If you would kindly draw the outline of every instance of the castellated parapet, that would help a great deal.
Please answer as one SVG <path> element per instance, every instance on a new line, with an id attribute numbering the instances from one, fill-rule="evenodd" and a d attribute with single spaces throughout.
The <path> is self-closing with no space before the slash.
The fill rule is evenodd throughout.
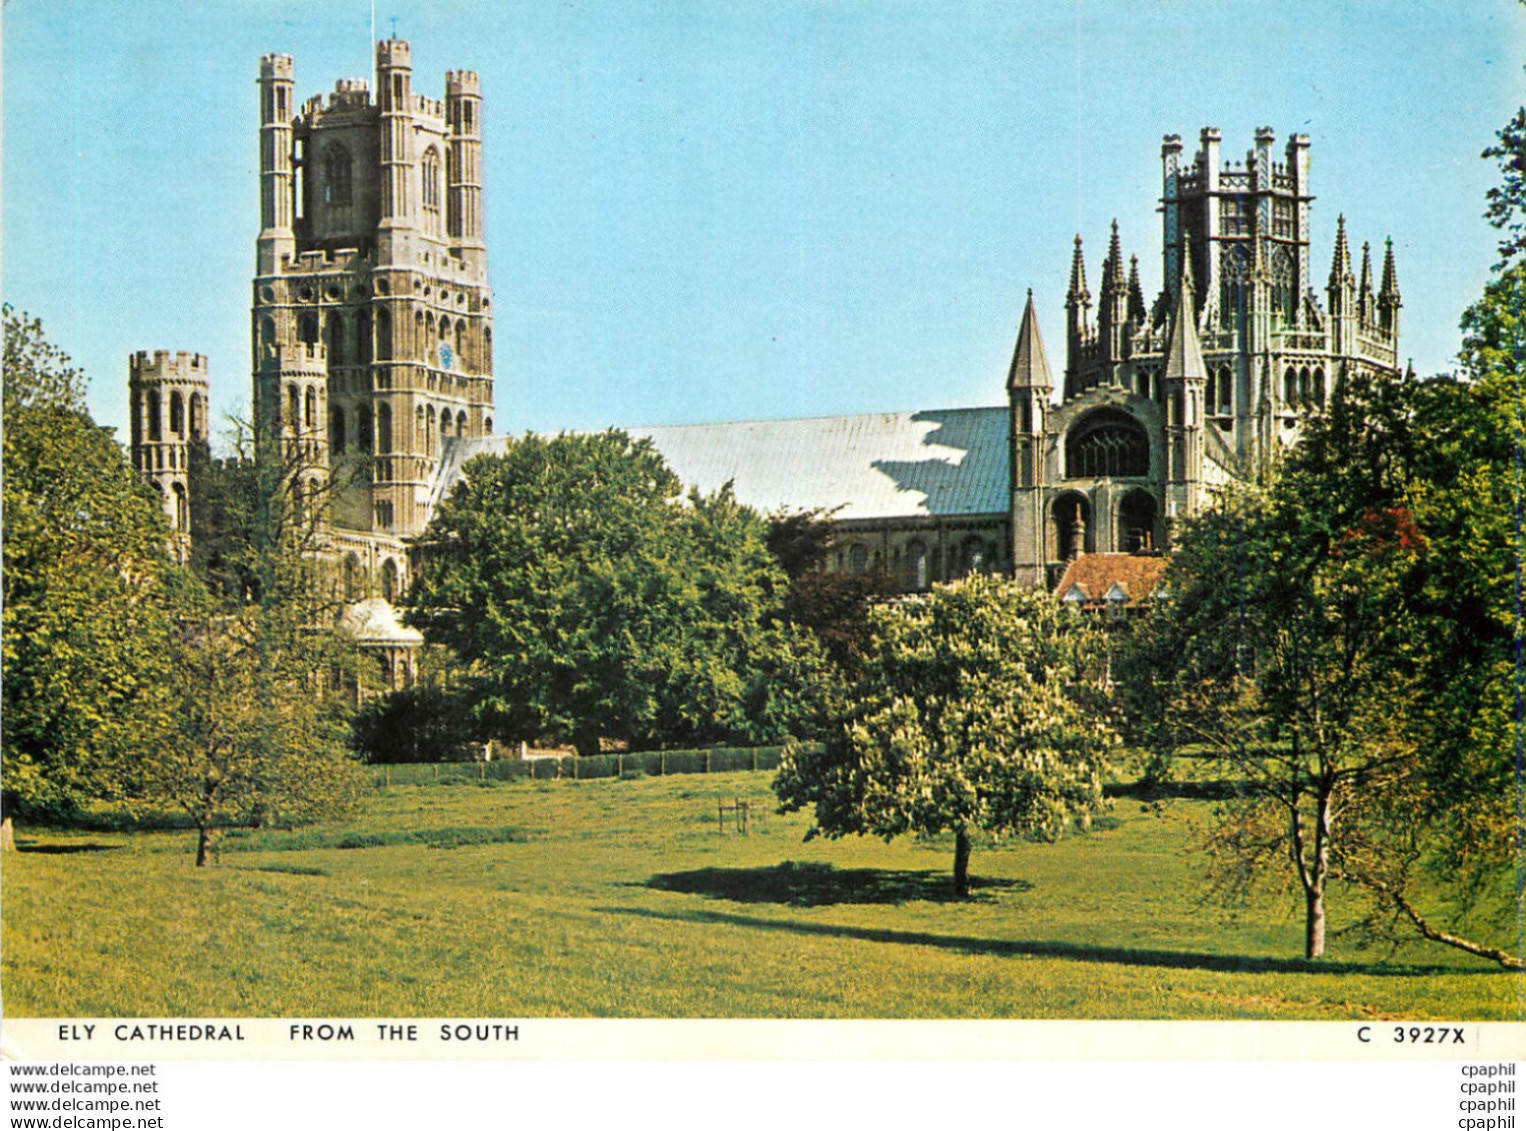
<path id="1" fill-rule="evenodd" d="M 201 354 L 182 351 L 138 351 L 129 357 L 130 451 L 133 468 L 158 488 L 170 534 L 171 554 L 184 563 L 188 555 L 190 532 L 189 479 L 193 462 L 207 452 L 209 381 L 207 358 Z"/>

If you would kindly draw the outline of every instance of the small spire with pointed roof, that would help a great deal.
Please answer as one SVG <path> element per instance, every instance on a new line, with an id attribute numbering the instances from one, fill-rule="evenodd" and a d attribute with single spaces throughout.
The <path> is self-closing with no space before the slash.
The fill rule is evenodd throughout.
<path id="1" fill-rule="evenodd" d="M 1111 233 L 1108 260 L 1104 267 L 1104 289 L 1114 288 L 1121 292 L 1125 285 L 1125 279 L 1118 222 L 1115 217 L 1111 224 Z"/>
<path id="2" fill-rule="evenodd" d="M 1390 297 L 1396 304 L 1399 299 L 1399 291 L 1396 278 L 1396 271 L 1392 240 L 1390 236 L 1385 242 L 1386 243 L 1380 291 L 1380 297 Z"/>
<path id="3" fill-rule="evenodd" d="M 1067 305 L 1089 305 L 1091 296 L 1087 288 L 1082 247 L 1082 236 L 1078 233 L 1075 238 L 1075 242 L 1069 289 L 1067 295 Z"/>
<path id="4" fill-rule="evenodd" d="M 1352 278 L 1351 264 L 1347 242 L 1344 213 L 1338 216 L 1336 240 L 1329 282 L 1331 288 L 1339 287 Z"/>
<path id="5" fill-rule="evenodd" d="M 1139 277 L 1138 262 L 1138 256 L 1131 256 L 1128 286 L 1128 318 L 1131 323 L 1142 324 L 1148 316 L 1147 308 Z"/>
<path id="6" fill-rule="evenodd" d="M 1362 247 L 1362 256 L 1359 292 L 1364 298 L 1372 295 L 1372 268 L 1370 250 L 1370 244 L 1365 240 Z"/>
<path id="7" fill-rule="evenodd" d="M 1029 287 L 1008 379 L 1008 389 L 1014 391 L 1021 389 L 1040 389 L 1046 392 L 1052 388 L 1052 376 L 1035 313 L 1032 291 Z"/>
<path id="8" fill-rule="evenodd" d="M 1190 256 L 1184 254 L 1184 268 L 1174 309 L 1164 375 L 1164 381 L 1206 381 L 1206 373 L 1191 295 L 1192 279 L 1190 268 Z"/>
<path id="9" fill-rule="evenodd" d="M 1394 254 L 1391 237 L 1386 242 L 1381 286 L 1377 300 L 1379 326 L 1393 338 L 1396 346 L 1399 327 L 1399 310 L 1403 306 L 1397 282 Z"/>

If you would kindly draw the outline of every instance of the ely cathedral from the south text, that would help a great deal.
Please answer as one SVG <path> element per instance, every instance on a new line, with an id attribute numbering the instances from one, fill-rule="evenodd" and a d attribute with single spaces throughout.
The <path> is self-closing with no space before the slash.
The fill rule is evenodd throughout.
<path id="1" fill-rule="evenodd" d="M 1216 486 L 1257 469 L 1298 436 L 1300 416 L 1355 372 L 1396 370 L 1401 301 L 1391 245 L 1375 278 L 1371 248 L 1363 243 L 1355 271 L 1342 217 L 1325 286 L 1317 288 L 1310 228 L 1309 138 L 1295 133 L 1279 151 L 1272 129 L 1258 129 L 1243 161 L 1224 162 L 1219 131 L 1204 129 L 1191 159 L 1175 134 L 1162 145 L 1162 289 L 1147 302 L 1136 257 L 1127 257 L 1115 223 L 1092 292 L 1079 235 L 1070 266 L 1063 370 L 1052 369 L 1029 294 L 1000 406 L 633 429 L 652 440 L 681 479 L 708 491 L 732 480 L 738 500 L 765 512 L 817 508 L 832 512 L 837 533 L 830 568 L 889 571 L 906 591 L 983 570 L 1062 588 L 1068 600 L 1144 599 L 1163 553 L 1175 522 L 1208 504 Z M 494 433 L 493 311 L 483 227 L 482 97 L 476 72 L 448 71 L 441 101 L 414 92 L 408 42 L 392 39 L 377 44 L 375 90 L 356 78 L 298 104 L 291 57 L 267 54 L 258 69 L 260 216 L 250 318 L 253 420 L 258 458 L 300 462 L 296 505 L 309 507 L 353 632 L 382 656 L 386 683 L 406 681 L 417 634 L 398 625 L 391 608 L 408 586 L 415 540 L 469 458 L 503 447 Z M 187 502 L 192 450 L 207 443 L 208 364 L 202 355 L 159 351 L 130 358 L 131 447 L 134 466 L 159 486 L 177 554 L 196 536 Z"/>

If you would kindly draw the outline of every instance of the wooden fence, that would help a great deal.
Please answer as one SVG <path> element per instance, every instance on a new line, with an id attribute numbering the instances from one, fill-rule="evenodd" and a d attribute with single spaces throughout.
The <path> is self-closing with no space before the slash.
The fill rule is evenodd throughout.
<path id="1" fill-rule="evenodd" d="M 782 746 L 636 752 L 582 757 L 574 755 L 503 759 L 486 762 L 404 763 L 372 766 L 375 785 L 458 785 L 489 781 L 606 779 L 610 778 L 776 770 L 779 764 Z"/>

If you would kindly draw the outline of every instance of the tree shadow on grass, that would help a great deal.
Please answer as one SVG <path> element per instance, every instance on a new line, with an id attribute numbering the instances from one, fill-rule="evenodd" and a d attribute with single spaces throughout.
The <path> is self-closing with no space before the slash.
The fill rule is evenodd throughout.
<path id="1" fill-rule="evenodd" d="M 770 903 L 809 907 L 849 904 L 897 905 L 914 901 L 955 902 L 951 875 L 946 871 L 916 871 L 873 869 L 838 869 L 829 864 L 787 862 L 773 867 L 739 868 L 703 868 L 682 872 L 653 875 L 643 887 L 745 903 Z M 1026 880 L 971 878 L 971 900 L 991 900 L 997 890 L 1026 891 L 1032 888 Z"/>
<path id="2" fill-rule="evenodd" d="M 1002 957 L 1043 957 L 1131 966 L 1199 970 L 1229 973 L 1275 973 L 1395 976 L 1435 975 L 1486 975 L 1510 971 L 1432 965 L 1371 963 L 1239 955 L 1081 944 L 1052 940 L 1011 940 L 758 918 L 707 910 L 669 912 L 633 907 L 604 907 L 598 911 L 677 922 L 738 927 L 902 945 L 937 947 L 973 955 L 992 955 Z"/>
<path id="3" fill-rule="evenodd" d="M 103 852 L 121 849 L 121 845 L 91 842 L 56 844 L 42 844 L 18 840 L 17 847 L 19 852 L 31 854 L 56 855 Z"/>

